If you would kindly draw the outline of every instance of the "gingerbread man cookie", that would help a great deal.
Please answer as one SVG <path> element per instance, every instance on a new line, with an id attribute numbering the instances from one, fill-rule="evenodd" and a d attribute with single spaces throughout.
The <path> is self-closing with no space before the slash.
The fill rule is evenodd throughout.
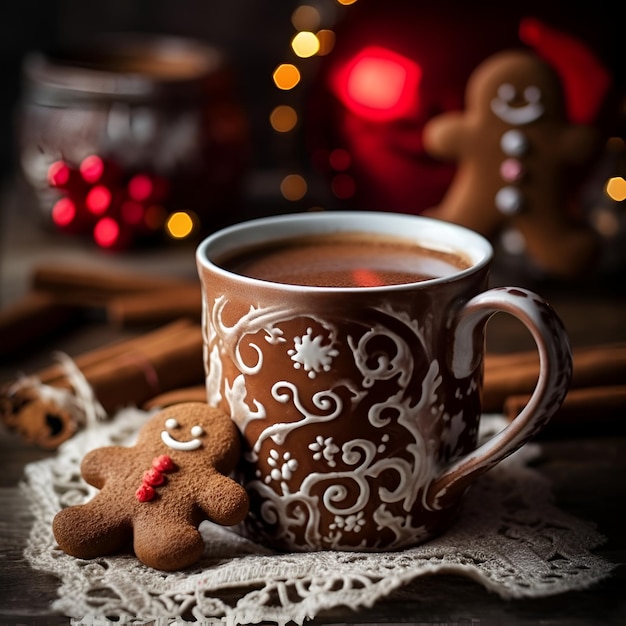
<path id="1" fill-rule="evenodd" d="M 244 488 L 227 475 L 235 468 L 240 454 L 239 434 L 229 416 L 203 403 L 193 402 L 170 406 L 152 417 L 139 432 L 137 443 L 133 447 L 111 446 L 94 449 L 84 457 L 80 468 L 83 478 L 101 491 L 90 501 L 58 512 L 53 521 L 54 536 L 62 550 L 75 557 L 89 559 L 117 553 L 131 547 L 139 560 L 156 569 L 171 571 L 185 568 L 196 562 L 204 552 L 204 543 L 197 526 L 205 519 L 227 526 L 238 524 L 248 512 L 248 497 Z"/>
<path id="2" fill-rule="evenodd" d="M 598 250 L 598 242 L 594 231 L 577 219 L 572 210 L 570 189 L 575 169 L 589 162 L 598 146 L 598 135 L 591 127 L 568 123 L 560 79 L 552 67 L 531 51 L 508 50 L 493 55 L 476 68 L 469 80 L 466 91 L 466 111 L 448 112 L 434 118 L 425 126 L 423 139 L 426 150 L 433 156 L 459 162 L 456 175 L 441 203 L 425 213 L 475 229 L 492 240 L 506 229 L 515 229 L 522 236 L 527 255 L 546 273 L 564 276 L 575 276 L 591 265 Z"/>

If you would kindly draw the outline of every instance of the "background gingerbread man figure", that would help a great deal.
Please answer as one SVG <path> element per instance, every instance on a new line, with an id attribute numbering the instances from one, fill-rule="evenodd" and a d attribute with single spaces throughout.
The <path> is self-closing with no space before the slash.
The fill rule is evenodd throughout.
<path id="1" fill-rule="evenodd" d="M 90 502 L 62 509 L 53 520 L 54 535 L 61 549 L 72 556 L 88 559 L 109 555 L 132 548 L 140 561 L 153 568 L 169 571 L 182 569 L 195 563 L 203 554 L 204 543 L 197 526 L 205 519 L 224 525 L 235 525 L 244 518 L 248 510 L 248 496 L 243 487 L 226 475 L 235 468 L 240 455 L 239 434 L 229 416 L 205 404 L 193 402 L 174 405 L 153 416 L 140 431 L 137 443 L 133 447 L 109 446 L 93 450 L 84 457 L 81 466 L 82 478 L 101 490 Z"/>
<path id="2" fill-rule="evenodd" d="M 471 74 L 466 91 L 466 110 L 462 112 L 447 112 L 432 119 L 425 127 L 423 139 L 427 151 L 437 158 L 458 161 L 455 177 L 440 204 L 424 213 L 466 226 L 493 240 L 506 228 L 515 228 L 523 238 L 526 254 L 545 273 L 572 278 L 594 265 L 599 243 L 595 232 L 578 218 L 573 201 L 572 188 L 582 167 L 589 163 L 598 148 L 599 134 L 590 126 L 572 124 L 568 121 L 560 79 L 552 67 L 533 52 L 522 50 L 506 50 L 488 58 Z"/>

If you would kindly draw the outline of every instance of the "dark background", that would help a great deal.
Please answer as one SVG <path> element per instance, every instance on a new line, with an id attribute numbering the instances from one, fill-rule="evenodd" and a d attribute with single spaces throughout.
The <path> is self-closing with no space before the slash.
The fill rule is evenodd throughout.
<path id="1" fill-rule="evenodd" d="M 239 91 L 248 111 L 255 116 L 255 130 L 265 130 L 271 103 L 267 100 L 275 93 L 271 77 L 274 67 L 284 59 L 289 50 L 289 42 L 294 30 L 289 18 L 297 3 L 291 0 L 229 0 L 218 2 L 209 0 L 107 0 L 100 2 L 77 0 L 15 0 L 0 3 L 0 62 L 3 87 L 0 97 L 0 168 L 5 177 L 16 163 L 12 149 L 15 108 L 19 97 L 21 64 L 25 54 L 33 50 L 48 50 L 58 46 L 88 40 L 90 35 L 105 33 L 141 32 L 192 37 L 222 48 L 227 54 L 235 70 Z M 257 136 L 254 143 L 261 146 L 264 142 Z M 259 121 L 262 116 L 265 124 Z"/>
<path id="2" fill-rule="evenodd" d="M 0 97 L 0 174 L 3 180 L 10 176 L 15 166 L 13 129 L 15 112 L 20 90 L 20 68 L 24 55 L 30 51 L 88 39 L 90 35 L 128 31 L 180 35 L 194 37 L 220 47 L 227 53 L 234 67 L 242 100 L 252 124 L 253 142 L 253 166 L 272 166 L 275 162 L 275 151 L 284 149 L 273 144 L 268 121 L 269 113 L 281 95 L 272 83 L 271 74 L 278 63 L 293 60 L 289 45 L 294 29 L 289 18 L 294 8 L 307 2 L 290 0 L 108 0 L 97 2 L 82 0 L 13 0 L 0 3 L 0 68 L 2 79 L 2 91 Z M 590 43 L 613 73 L 622 94 L 624 82 L 624 49 L 617 32 L 623 26 L 623 6 L 609 7 L 609 2 L 538 2 L 498 3 L 438 2 L 430 4 L 412 1 L 403 3 L 413 9 L 440 12 L 444 20 L 463 11 L 473 19 L 468 24 L 468 34 L 478 42 L 498 27 L 499 19 L 519 12 L 544 17 L 555 26 L 562 26 Z M 309 0 L 310 4 L 335 11 L 341 24 L 342 16 L 364 9 L 387 11 L 404 4 L 397 0 L 361 0 L 351 7 L 340 7 L 332 0 Z M 446 32 L 442 30 L 441 37 L 445 40 Z"/>

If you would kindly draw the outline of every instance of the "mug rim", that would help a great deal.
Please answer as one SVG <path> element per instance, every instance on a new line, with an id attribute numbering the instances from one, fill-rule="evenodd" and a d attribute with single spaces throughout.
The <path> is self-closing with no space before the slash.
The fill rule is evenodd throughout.
<path id="1" fill-rule="evenodd" d="M 494 253 L 493 246 L 483 235 L 464 226 L 427 216 L 387 211 L 349 210 L 333 210 L 298 213 L 289 213 L 249 219 L 217 230 L 203 239 L 196 248 L 196 261 L 198 266 L 224 277 L 247 285 L 270 287 L 283 290 L 314 293 L 369 292 L 384 292 L 421 289 L 437 284 L 453 282 L 480 271 L 491 263 Z M 467 268 L 458 270 L 450 275 L 405 283 L 375 286 L 354 286 L 346 287 L 291 284 L 250 277 L 228 270 L 217 263 L 211 258 L 255 245 L 283 240 L 287 237 L 314 234 L 334 234 L 340 232 L 362 232 L 405 239 L 429 249 L 461 254 L 471 264 Z M 421 231 L 408 232 L 418 224 L 422 225 Z M 303 230 L 302 225 L 307 224 L 309 229 Z M 434 232 L 440 233 L 434 238 Z"/>

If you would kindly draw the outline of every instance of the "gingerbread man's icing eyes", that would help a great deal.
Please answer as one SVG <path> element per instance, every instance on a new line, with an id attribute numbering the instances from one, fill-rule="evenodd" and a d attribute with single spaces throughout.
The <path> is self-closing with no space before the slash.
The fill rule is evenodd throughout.
<path id="1" fill-rule="evenodd" d="M 510 106 L 516 97 L 516 90 L 514 86 L 509 83 L 502 83 L 497 90 L 497 95 L 491 102 L 491 109 L 494 114 L 503 121 L 515 125 L 521 125 L 528 124 L 540 118 L 544 112 L 544 108 L 541 102 L 541 92 L 539 88 L 533 85 L 527 86 L 523 92 L 523 98 L 526 104 L 519 106 Z"/>
<path id="2" fill-rule="evenodd" d="M 195 425 L 190 429 L 190 433 L 193 438 L 191 439 L 182 441 L 172 436 L 168 431 L 173 431 L 179 429 L 180 425 L 177 420 L 173 418 L 170 418 L 165 421 L 165 428 L 168 429 L 161 432 L 161 439 L 167 446 L 173 449 L 183 451 L 190 451 L 200 448 L 202 444 L 200 437 L 204 434 L 204 429 L 199 425 Z"/>
<path id="3" fill-rule="evenodd" d="M 514 99 L 515 95 L 515 89 L 512 85 L 508 83 L 504 83 L 498 87 L 497 92 L 498 98 L 504 102 L 508 103 Z"/>

